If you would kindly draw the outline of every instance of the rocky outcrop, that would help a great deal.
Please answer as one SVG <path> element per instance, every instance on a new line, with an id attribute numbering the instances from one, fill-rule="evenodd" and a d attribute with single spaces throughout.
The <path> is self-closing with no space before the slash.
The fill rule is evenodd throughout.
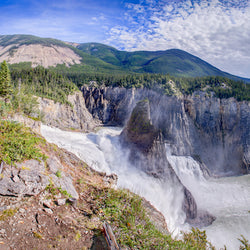
<path id="1" fill-rule="evenodd" d="M 2 177 L 0 181 L 0 194 L 3 195 L 16 196 L 29 195 L 35 195 L 42 191 L 49 183 L 49 177 L 45 175 L 45 164 L 39 162 L 35 160 L 30 160 L 23 164 L 19 164 L 15 167 L 10 166 L 3 163 L 3 168 Z"/>
<path id="2" fill-rule="evenodd" d="M 153 91 L 142 89 L 131 89 L 102 87 L 98 88 L 90 87 L 83 87 L 82 90 L 88 110 L 94 117 L 99 119 L 104 125 L 125 125 L 132 110 L 138 101 L 143 99 L 148 98 L 150 102 L 150 114 L 152 122 L 155 128 L 161 130 L 164 139 L 170 146 L 172 155 L 186 155 L 194 157 L 205 164 L 213 175 L 220 176 L 245 174 L 249 173 L 250 165 L 250 105 L 248 101 L 238 102 L 234 98 L 226 99 L 220 99 L 213 97 L 209 97 L 201 92 L 194 93 L 192 96 L 180 97 L 161 95 Z"/>
<path id="3" fill-rule="evenodd" d="M 167 227 L 167 224 L 164 217 L 162 213 L 157 210 L 150 202 L 143 198 L 142 199 L 142 204 L 146 211 L 146 214 L 149 216 L 150 220 L 158 230 L 165 234 L 170 234 L 170 233 Z"/>
<path id="4" fill-rule="evenodd" d="M 131 114 L 130 118 L 127 124 L 121 134 L 120 137 L 122 144 L 130 149 L 130 161 L 139 168 L 148 174 L 156 178 L 163 180 L 165 183 L 169 183 L 169 188 L 174 186 L 178 189 L 182 190 L 184 198 L 182 208 L 186 215 L 186 221 L 192 224 L 195 222 L 201 226 L 207 225 L 208 221 L 212 223 L 215 218 L 206 212 L 200 213 L 197 212 L 197 205 L 190 191 L 183 185 L 170 164 L 167 159 L 165 144 L 161 131 L 153 126 L 150 116 L 150 107 L 148 99 L 145 99 L 137 103 Z M 203 224 L 203 217 L 209 218 Z M 197 218 L 198 214 L 200 218 Z"/>
<path id="5" fill-rule="evenodd" d="M 134 95 L 140 94 L 134 89 L 116 88 L 106 87 L 102 87 L 98 88 L 89 86 L 83 86 L 81 89 L 85 102 L 87 108 L 94 118 L 100 120 L 103 124 L 108 125 L 117 125 L 119 126 L 124 125 L 130 114 L 135 104 L 135 100 L 139 100 L 142 99 Z"/>
<path id="6" fill-rule="evenodd" d="M 68 174 L 64 173 L 61 165 L 58 159 L 54 158 L 50 159 L 50 157 L 47 161 L 48 170 L 43 161 L 40 162 L 36 160 L 29 160 L 22 163 L 18 163 L 14 166 L 10 166 L 2 162 L 1 167 L 0 191 L 0 195 L 17 196 L 31 196 L 39 194 L 42 191 L 51 183 L 62 190 L 66 191 L 69 195 L 76 199 L 79 197 L 77 192 L 74 187 L 72 181 L 72 177 Z"/>
<path id="7" fill-rule="evenodd" d="M 42 120 L 46 124 L 50 126 L 54 126 L 63 129 L 73 129 L 80 130 L 86 132 L 91 130 L 98 125 L 98 122 L 92 118 L 92 116 L 87 109 L 81 92 L 76 92 L 73 94 L 68 96 L 68 101 L 73 105 L 66 104 L 56 103 L 52 100 L 44 98 L 38 98 L 39 108 L 43 116 Z"/>

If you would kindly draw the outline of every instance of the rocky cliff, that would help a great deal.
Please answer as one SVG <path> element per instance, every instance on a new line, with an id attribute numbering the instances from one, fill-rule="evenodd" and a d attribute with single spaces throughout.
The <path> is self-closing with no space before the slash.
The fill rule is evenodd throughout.
<path id="1" fill-rule="evenodd" d="M 104 87 L 100 88 L 88 87 L 83 87 L 82 90 L 87 108 L 92 115 L 106 125 L 115 125 L 124 126 L 133 108 L 138 101 L 147 98 L 150 102 L 150 114 L 152 122 L 155 128 L 161 130 L 166 143 L 170 145 L 171 153 L 177 155 L 190 155 L 206 164 L 212 174 L 219 176 L 234 175 L 249 173 L 250 167 L 250 106 L 249 102 L 237 102 L 234 98 L 226 99 L 220 99 L 213 97 L 209 97 L 202 92 L 186 97 L 170 97 L 165 95 L 161 95 L 152 91 L 143 89 L 131 89 Z"/>
<path id="2" fill-rule="evenodd" d="M 206 226 L 212 223 L 215 218 L 206 212 L 197 212 L 197 206 L 195 200 L 189 190 L 183 185 L 170 164 L 167 159 L 165 143 L 162 132 L 154 127 L 150 118 L 150 107 L 148 99 L 143 100 L 138 102 L 132 112 L 129 120 L 122 132 L 120 136 L 120 140 L 124 146 L 129 148 L 130 152 L 130 161 L 139 168 L 146 172 L 148 174 L 163 181 L 168 184 L 169 188 L 179 189 L 183 196 L 184 197 L 182 205 L 182 209 L 184 210 L 186 217 L 186 221 L 195 226 Z"/>
<path id="3" fill-rule="evenodd" d="M 94 120 L 92 116 L 87 109 L 85 105 L 85 102 L 81 93 L 82 92 L 76 92 L 68 97 L 68 102 L 72 105 L 66 104 L 56 103 L 52 100 L 44 98 L 38 98 L 39 108 L 43 116 L 42 118 L 44 123 L 50 126 L 58 127 L 64 129 L 69 129 L 80 130 L 86 132 L 91 130 L 99 124 L 97 120 Z"/>

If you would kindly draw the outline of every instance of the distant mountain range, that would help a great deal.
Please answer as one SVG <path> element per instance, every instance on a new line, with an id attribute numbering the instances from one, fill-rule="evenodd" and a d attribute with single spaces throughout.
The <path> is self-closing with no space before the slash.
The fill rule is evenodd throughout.
<path id="1" fill-rule="evenodd" d="M 121 51 L 106 45 L 98 43 L 85 43 L 81 44 L 64 42 L 59 40 L 48 38 L 44 38 L 28 35 L 2 35 L 0 38 L 0 62 L 4 60 L 11 64 L 17 65 L 28 61 L 31 66 L 41 65 L 45 67 L 55 67 L 61 70 L 76 72 L 92 72 L 120 74 L 125 73 L 156 73 L 169 74 L 174 76 L 187 77 L 210 76 L 223 76 L 235 80 L 242 80 L 250 83 L 250 79 L 238 77 L 222 71 L 201 59 L 184 51 L 176 49 L 172 49 L 164 51 L 141 51 L 131 52 Z"/>

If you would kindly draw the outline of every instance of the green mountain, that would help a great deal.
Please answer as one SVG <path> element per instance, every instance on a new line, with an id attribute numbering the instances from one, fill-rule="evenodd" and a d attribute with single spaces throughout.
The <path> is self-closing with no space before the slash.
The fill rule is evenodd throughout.
<path id="1" fill-rule="evenodd" d="M 176 49 L 172 49 L 164 51 L 140 51 L 132 52 L 120 51 L 112 47 L 97 43 L 85 43 L 77 46 L 78 49 L 83 51 L 104 61 L 115 66 L 119 66 L 125 70 L 140 73 L 157 73 L 168 74 L 179 77 L 188 77 L 211 76 L 220 76 L 227 77 L 234 80 L 242 80 L 250 83 L 250 79 L 238 77 L 222 71 L 201 59 L 186 52 L 181 50 Z"/>
<path id="2" fill-rule="evenodd" d="M 11 68 L 27 68 L 27 64 L 28 62 L 28 67 L 40 65 L 44 66 L 45 68 L 57 66 L 60 71 L 81 72 L 99 72 L 104 73 L 108 72 L 121 73 L 122 69 L 106 62 L 85 52 L 78 49 L 70 43 L 67 43 L 56 39 L 44 38 L 28 35 L 2 35 L 0 38 L 0 62 L 5 60 L 12 65 Z"/>
<path id="3" fill-rule="evenodd" d="M 139 73 L 156 73 L 167 74 L 178 77 L 220 76 L 227 77 L 234 80 L 242 80 L 250 83 L 250 79 L 238 77 L 222 71 L 197 57 L 190 54 L 182 50 L 174 49 L 163 51 L 141 51 L 131 52 L 121 51 L 106 45 L 98 43 L 86 43 L 80 44 L 64 42 L 56 39 L 44 38 L 28 35 L 2 35 L 0 38 L 0 62 L 5 60 L 15 68 L 24 67 L 24 61 L 26 67 L 41 65 L 47 68 L 51 67 L 61 72 L 76 73 L 97 73 L 116 74 Z"/>

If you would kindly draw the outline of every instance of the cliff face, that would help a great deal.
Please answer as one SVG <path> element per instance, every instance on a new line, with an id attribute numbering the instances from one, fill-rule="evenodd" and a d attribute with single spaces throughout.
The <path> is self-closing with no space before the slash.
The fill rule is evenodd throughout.
<path id="1" fill-rule="evenodd" d="M 250 168 L 250 104 L 247 102 L 238 102 L 232 98 L 228 99 L 207 98 L 199 96 L 195 98 L 191 98 L 184 100 L 184 105 L 185 111 L 188 117 L 191 118 L 192 125 L 194 125 L 192 139 L 193 150 L 194 154 L 200 155 L 201 159 L 208 165 L 213 172 L 221 172 L 230 174 L 239 173 L 249 173 Z"/>
<path id="2" fill-rule="evenodd" d="M 65 104 L 57 103 L 51 100 L 44 98 L 38 98 L 39 108 L 43 115 L 43 120 L 45 124 L 52 126 L 58 127 L 64 129 L 73 129 L 80 130 L 86 132 L 91 130 L 98 125 L 98 121 L 93 119 L 92 115 L 90 114 L 85 105 L 85 102 L 81 93 L 82 92 L 76 92 L 69 96 L 68 101 L 73 105 L 71 106 Z"/>
<path id="3" fill-rule="evenodd" d="M 213 97 L 207 97 L 201 93 L 197 93 L 192 96 L 178 98 L 161 95 L 149 90 L 137 90 L 131 89 L 127 90 L 123 88 L 107 88 L 109 87 L 98 88 L 84 87 L 82 90 L 87 108 L 92 115 L 106 125 L 117 125 L 124 126 L 133 108 L 138 101 L 147 98 L 150 103 L 150 115 L 152 123 L 156 129 L 161 130 L 165 141 L 170 145 L 172 154 L 181 155 L 191 155 L 206 164 L 212 174 L 221 176 L 230 175 L 235 175 L 249 173 L 250 167 L 250 104 L 247 102 L 238 102 L 233 98 L 221 100 Z"/>
<path id="4" fill-rule="evenodd" d="M 182 208 L 186 215 L 186 221 L 190 223 L 191 225 L 206 226 L 212 223 L 215 218 L 206 212 L 198 212 L 196 203 L 194 198 L 188 189 L 183 185 L 170 164 L 167 159 L 164 139 L 160 130 L 154 127 L 150 118 L 150 107 L 148 98 L 137 103 L 131 114 L 130 118 L 127 123 L 120 136 L 121 143 L 130 149 L 130 161 L 136 166 L 148 174 L 167 183 L 169 188 L 176 187 L 184 197 L 182 205 Z"/>
<path id="5" fill-rule="evenodd" d="M 142 95 L 133 89 L 117 88 L 111 88 L 105 87 L 101 88 L 89 87 L 82 87 L 82 91 L 86 106 L 88 110 L 93 116 L 95 118 L 99 120 L 106 125 L 116 125 L 120 126 L 125 125 L 125 122 L 128 118 L 136 102 L 136 100 L 140 100 L 139 96 Z"/>

